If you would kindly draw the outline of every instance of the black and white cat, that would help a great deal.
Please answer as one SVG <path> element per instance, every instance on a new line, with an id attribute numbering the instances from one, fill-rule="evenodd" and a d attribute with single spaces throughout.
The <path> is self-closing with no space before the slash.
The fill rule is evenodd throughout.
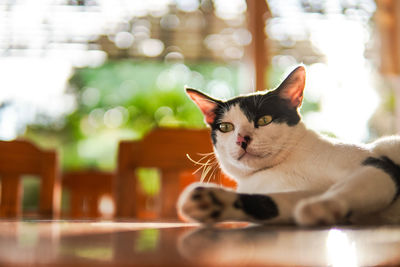
<path id="1" fill-rule="evenodd" d="M 348 144 L 324 137 L 307 128 L 301 120 L 298 110 L 301 105 L 305 83 L 305 68 L 299 65 L 275 90 L 254 93 L 224 101 L 216 99 L 193 89 L 187 88 L 187 94 L 197 105 L 205 116 L 205 122 L 211 127 L 211 136 L 215 154 L 222 170 L 238 183 L 237 191 L 206 184 L 194 184 L 184 191 L 178 201 L 178 210 L 187 219 L 207 223 L 226 221 L 250 221 L 262 223 L 295 223 L 302 225 L 332 224 L 349 222 L 356 223 L 400 223 L 400 137 L 387 137 L 366 145 Z"/>

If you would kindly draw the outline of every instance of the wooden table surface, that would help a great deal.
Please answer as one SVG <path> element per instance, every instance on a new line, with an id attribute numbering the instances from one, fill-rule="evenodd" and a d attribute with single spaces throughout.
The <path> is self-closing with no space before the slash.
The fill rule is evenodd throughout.
<path id="1" fill-rule="evenodd" d="M 228 224 L 214 228 L 202 228 L 195 224 L 174 223 L 61 221 L 0 221 L 0 266 L 119 266 L 123 265 L 142 266 L 327 266 L 353 266 L 400 265 L 400 226 L 345 227 L 309 229 L 303 228 L 275 226 L 248 226 L 236 224 Z"/>

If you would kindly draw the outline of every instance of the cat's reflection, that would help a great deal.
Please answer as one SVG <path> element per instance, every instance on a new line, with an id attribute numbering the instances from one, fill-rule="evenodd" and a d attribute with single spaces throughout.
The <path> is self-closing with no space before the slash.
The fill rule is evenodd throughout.
<path id="1" fill-rule="evenodd" d="M 253 266 L 265 265 L 274 266 L 367 266 L 394 263 L 398 264 L 400 260 L 398 253 L 400 246 L 399 230 L 379 227 L 361 228 L 342 227 L 338 228 L 315 228 L 311 229 L 303 228 L 275 226 L 251 226 L 247 227 L 231 229 L 215 228 L 201 228 L 185 234 L 179 239 L 178 249 L 181 255 L 194 263 L 202 265 Z"/>
<path id="2" fill-rule="evenodd" d="M 327 265 L 325 245 L 327 237 L 329 231 L 325 229 L 315 231 L 301 230 L 297 230 L 289 227 L 253 226 L 243 228 L 235 229 L 207 228 L 203 228 L 187 233 L 179 239 L 178 249 L 181 255 L 193 262 L 202 264 L 243 265 L 260 265 L 269 264 L 298 265 Z"/>

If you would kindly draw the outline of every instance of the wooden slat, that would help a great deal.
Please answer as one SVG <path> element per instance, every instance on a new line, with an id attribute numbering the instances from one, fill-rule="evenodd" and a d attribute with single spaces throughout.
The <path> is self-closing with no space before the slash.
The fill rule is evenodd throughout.
<path id="1" fill-rule="evenodd" d="M 162 201 L 161 204 L 161 218 L 177 218 L 176 205 L 177 196 L 179 196 L 180 190 L 179 184 L 180 178 L 180 174 L 179 170 L 173 170 L 163 170 L 161 179 L 161 192 L 160 196 Z"/>
<path id="2" fill-rule="evenodd" d="M 397 75 L 400 74 L 400 63 L 399 65 L 400 55 L 399 50 L 400 46 L 399 37 L 400 17 L 399 13 L 400 5 L 399 1 L 387 0 L 377 0 L 377 11 L 375 17 L 377 24 L 379 28 L 380 39 L 381 59 L 380 69 L 383 74 Z"/>
<path id="3" fill-rule="evenodd" d="M 61 185 L 59 175 L 59 167 L 57 154 L 54 152 L 44 152 L 43 155 L 41 165 L 41 176 L 42 176 L 40 188 L 40 192 L 39 210 L 41 214 L 45 214 L 50 217 L 54 218 L 58 218 L 60 214 L 61 198 Z"/>
<path id="4" fill-rule="evenodd" d="M 137 207 L 135 202 L 137 186 L 136 169 L 139 166 L 137 162 L 140 157 L 142 156 L 139 152 L 140 143 L 133 141 L 122 141 L 119 145 L 118 153 L 117 170 L 117 174 L 116 179 L 114 185 L 114 195 L 116 199 L 116 216 L 120 218 L 131 217 L 137 217 Z"/>
<path id="5" fill-rule="evenodd" d="M 83 192 L 74 192 L 74 193 L 70 195 L 70 213 L 69 213 L 72 218 L 80 218 L 84 217 L 85 210 L 84 207 L 85 203 L 84 202 L 84 197 L 82 193 Z"/>
<path id="6" fill-rule="evenodd" d="M 20 216 L 21 212 L 22 188 L 20 178 L 17 174 L 4 174 L 1 178 L 1 194 L 0 213 L 0 217 L 14 218 Z"/>
<path id="7" fill-rule="evenodd" d="M 90 218 L 96 218 L 100 217 L 99 205 L 100 203 L 101 196 L 94 195 L 90 195 L 86 200 L 87 206 L 87 217 Z"/>
<path id="8" fill-rule="evenodd" d="M 268 6 L 266 1 L 260 0 L 247 0 L 247 16 L 248 28 L 252 35 L 252 41 L 250 45 L 247 50 L 248 58 L 252 67 L 254 75 L 253 74 L 254 84 L 256 90 L 264 90 L 266 85 L 265 74 L 266 76 L 266 68 L 268 64 L 268 47 L 266 41 L 265 26 L 266 16 L 270 14 Z"/>

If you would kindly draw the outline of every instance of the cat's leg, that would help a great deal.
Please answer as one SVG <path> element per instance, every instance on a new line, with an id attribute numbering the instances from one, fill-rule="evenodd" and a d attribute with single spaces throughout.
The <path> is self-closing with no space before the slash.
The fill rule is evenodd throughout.
<path id="1" fill-rule="evenodd" d="M 377 212 L 386 208 L 397 199 L 399 192 L 400 173 L 396 166 L 389 162 L 388 163 L 382 162 L 376 166 L 366 161 L 362 167 L 350 177 L 334 185 L 323 194 L 302 200 L 298 204 L 295 210 L 295 219 L 298 224 L 303 225 L 332 224 L 339 223 L 348 216 L 351 222 L 351 217 L 358 217 L 365 214 Z"/>
<path id="2" fill-rule="evenodd" d="M 224 221 L 248 221 L 266 223 L 293 223 L 293 212 L 297 202 L 301 199 L 308 198 L 317 194 L 316 192 L 310 192 L 302 191 L 278 193 L 272 193 L 267 195 L 238 193 L 231 190 L 213 185 L 196 183 L 190 186 L 182 193 L 178 201 L 178 211 L 184 218 L 205 223 L 212 223 Z"/>

